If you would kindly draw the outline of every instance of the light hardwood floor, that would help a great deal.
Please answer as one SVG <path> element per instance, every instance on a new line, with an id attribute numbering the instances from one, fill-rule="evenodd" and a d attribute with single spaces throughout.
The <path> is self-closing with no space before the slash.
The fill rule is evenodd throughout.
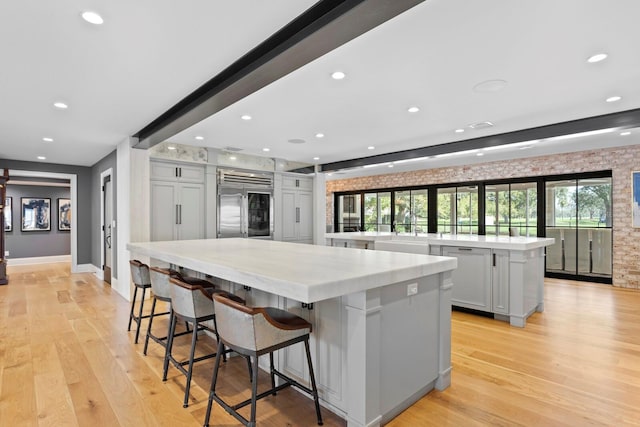
<path id="1" fill-rule="evenodd" d="M 527 426 L 640 425 L 640 292 L 613 288 L 609 286 L 547 279 L 545 290 L 546 312 L 533 314 L 524 329 L 510 327 L 507 323 L 459 312 L 452 313 L 452 386 L 443 392 L 433 391 L 391 422 L 389 426 Z M 151 341 L 148 356 L 142 356 L 143 343 L 133 344 L 133 332 L 126 332 L 129 304 L 91 274 L 70 274 L 66 264 L 9 267 L 10 285 L 0 287 L 0 426 L 202 426 L 213 361 L 201 362 L 196 369 L 190 406 L 183 410 L 184 377 L 171 367 L 167 383 L 161 382 L 162 350 Z M 291 389 L 258 403 L 258 424 L 265 426 L 311 426 L 315 424 L 312 402 Z M 234 378 L 222 384 L 221 393 L 241 399 L 248 395 L 249 387 L 244 359 L 234 358 L 222 367 L 221 378 Z M 212 426 L 234 426 L 238 423 L 216 405 L 212 417 Z M 343 421 L 324 409 L 325 426 L 344 426 Z M 182 337 L 177 350 L 186 355 L 189 337 Z M 204 336 L 200 341 L 207 346 L 213 342 Z M 166 322 L 158 322 L 159 329 L 164 330 Z M 266 385 L 266 374 L 260 380 Z"/>

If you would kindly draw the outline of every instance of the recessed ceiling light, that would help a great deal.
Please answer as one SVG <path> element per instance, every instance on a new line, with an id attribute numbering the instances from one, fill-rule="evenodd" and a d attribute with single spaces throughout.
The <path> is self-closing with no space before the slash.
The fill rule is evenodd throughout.
<path id="1" fill-rule="evenodd" d="M 314 136 L 317 138 L 323 138 L 325 135 L 322 133 L 318 133 Z"/>
<path id="2" fill-rule="evenodd" d="M 235 156 L 230 156 L 229 159 L 231 160 L 235 160 L 238 158 Z"/>
<path id="3" fill-rule="evenodd" d="M 368 148 L 367 146 L 368 150 L 374 150 L 375 148 L 375 146 L 368 146 Z"/>
<path id="4" fill-rule="evenodd" d="M 61 102 L 56 102 L 52 105 L 54 105 L 54 107 L 61 109 L 67 109 L 68 107 L 69 106 L 65 103 Z"/>
<path id="5" fill-rule="evenodd" d="M 49 137 L 44 137 L 41 139 L 45 142 L 53 142 L 53 139 Z"/>
<path id="6" fill-rule="evenodd" d="M 478 83 L 473 87 L 473 91 L 482 93 L 495 92 L 502 90 L 507 84 L 506 80 L 496 79 L 492 79 L 494 80 L 489 80 Z"/>
<path id="7" fill-rule="evenodd" d="M 623 131 L 625 132 L 621 132 L 620 135 L 621 136 L 627 136 L 631 134 L 631 132 L 629 131 Z"/>
<path id="8" fill-rule="evenodd" d="M 344 79 L 346 76 L 345 72 L 337 71 L 333 73 L 332 72 L 331 76 L 333 79 L 338 80 Z"/>
<path id="9" fill-rule="evenodd" d="M 478 156 L 482 156 L 485 154 L 481 152 L 476 154 Z"/>
<path id="10" fill-rule="evenodd" d="M 415 106 L 413 106 L 407 109 L 409 110 L 406 110 L 410 113 L 416 113 L 420 111 L 420 108 Z"/>
<path id="11" fill-rule="evenodd" d="M 461 128 L 459 128 L 455 130 L 455 133 L 461 133 L 465 132 L 465 130 Z"/>
<path id="12" fill-rule="evenodd" d="M 620 101 L 623 98 L 620 96 L 611 96 L 606 99 L 606 103 L 607 101 L 608 103 Z"/>
<path id="13" fill-rule="evenodd" d="M 167 149 L 170 150 L 176 150 L 176 147 L 174 146 L 168 146 Z"/>
<path id="14" fill-rule="evenodd" d="M 86 11 L 81 14 L 81 15 L 84 20 L 90 23 L 95 25 L 99 25 L 103 24 L 104 20 L 103 19 L 98 13 L 91 11 Z"/>
<path id="15" fill-rule="evenodd" d="M 40 160 L 46 160 L 46 157 L 44 156 L 37 156 L 37 159 Z"/>
<path id="16" fill-rule="evenodd" d="M 318 160 L 321 158 L 319 157 L 314 157 L 313 160 Z"/>
<path id="17" fill-rule="evenodd" d="M 195 139 L 198 140 L 204 140 L 204 137 L 202 136 L 195 136 Z"/>
<path id="18" fill-rule="evenodd" d="M 394 166 L 395 165 L 391 164 L 387 166 L 390 168 L 393 168 Z"/>
<path id="19" fill-rule="evenodd" d="M 242 120 L 246 120 L 247 121 L 252 119 L 253 118 L 249 115 L 242 115 L 241 118 Z"/>
<path id="20" fill-rule="evenodd" d="M 261 150 L 264 152 L 269 152 L 270 150 L 270 148 L 266 148 L 266 147 Z"/>
<path id="21" fill-rule="evenodd" d="M 605 53 L 600 53 L 593 55 L 587 59 L 587 62 L 592 63 L 596 63 L 602 61 L 608 57 L 609 56 Z"/>

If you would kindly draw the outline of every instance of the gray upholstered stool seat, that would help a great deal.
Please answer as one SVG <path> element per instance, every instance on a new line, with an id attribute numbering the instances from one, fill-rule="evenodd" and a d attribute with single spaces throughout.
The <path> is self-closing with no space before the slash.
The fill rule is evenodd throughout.
<path id="1" fill-rule="evenodd" d="M 179 278 L 184 281 L 194 281 L 199 279 L 189 278 L 185 279 L 178 271 L 166 268 L 150 267 L 149 273 L 151 284 L 151 289 L 153 293 L 153 301 L 149 318 L 143 353 L 145 356 L 147 353 L 149 339 L 154 341 L 166 349 L 169 333 L 161 337 L 153 334 L 152 325 L 155 317 L 170 314 L 170 312 L 155 313 L 156 303 L 158 300 L 171 304 L 170 282 L 169 281 L 171 277 Z M 185 321 L 187 327 L 185 331 L 173 336 L 178 336 L 191 333 L 188 325 Z M 169 321 L 169 328 L 172 322 Z"/>
<path id="2" fill-rule="evenodd" d="M 212 406 L 214 400 L 245 426 L 252 427 L 256 426 L 256 402 L 260 399 L 292 385 L 310 394 L 314 400 L 318 425 L 323 425 L 309 346 L 309 335 L 313 327 L 309 322 L 289 312 L 275 308 L 250 308 L 231 300 L 223 295 L 214 295 L 218 336 L 218 354 L 215 362 L 208 404 L 204 422 L 205 427 L 209 425 Z M 252 398 L 231 406 L 216 393 L 216 386 L 221 358 L 220 353 L 226 347 L 252 359 Z M 292 345 L 303 341 L 305 347 L 310 377 L 311 389 L 299 383 L 274 368 L 273 351 Z M 271 390 L 257 394 L 258 366 L 259 356 L 269 353 L 270 359 Z M 251 405 L 250 419 L 248 420 L 236 411 L 246 405 Z M 275 387 L 275 375 L 284 381 L 281 385 Z"/>
<path id="3" fill-rule="evenodd" d="M 240 304 L 244 303 L 243 299 L 232 294 L 215 288 L 214 283 L 201 279 L 170 277 L 171 310 L 170 323 L 163 369 L 163 381 L 166 380 L 170 361 L 181 373 L 187 377 L 183 407 L 187 408 L 193 367 L 194 363 L 214 357 L 218 354 L 227 355 L 225 349 L 219 347 L 217 352 L 195 358 L 195 354 L 198 331 L 207 330 L 214 333 L 219 342 L 216 324 L 216 320 L 212 295 L 219 293 L 235 300 Z M 175 335 L 176 323 L 179 318 L 193 325 L 192 339 L 189 359 L 184 361 L 177 360 L 172 353 L 173 342 Z"/>
<path id="4" fill-rule="evenodd" d="M 130 313 L 127 331 L 130 331 L 132 322 L 135 322 L 137 325 L 134 343 L 138 344 L 139 335 L 141 327 L 141 323 L 142 319 L 149 318 L 151 315 L 142 315 L 145 299 L 145 294 L 147 289 L 151 288 L 151 284 L 149 270 L 148 266 L 138 260 L 130 260 L 130 267 L 132 280 L 134 284 L 134 294 L 131 303 Z M 139 304 L 139 310 L 137 316 L 134 312 L 138 292 L 138 288 L 142 290 L 142 295 Z"/>

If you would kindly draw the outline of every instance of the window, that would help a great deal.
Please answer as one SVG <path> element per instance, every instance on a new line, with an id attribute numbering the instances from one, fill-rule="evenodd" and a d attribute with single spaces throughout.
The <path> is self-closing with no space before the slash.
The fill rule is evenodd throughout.
<path id="1" fill-rule="evenodd" d="M 537 236 L 537 182 L 519 183 L 493 185 L 489 184 L 485 186 L 485 227 L 487 235 L 516 235 L 532 237 Z"/>
<path id="2" fill-rule="evenodd" d="M 459 187 L 439 188 L 437 197 L 438 223 L 437 231 L 442 233 L 459 234 L 478 234 L 478 186 L 465 186 Z"/>
<path id="3" fill-rule="evenodd" d="M 343 195 L 338 197 L 337 209 L 338 223 L 337 221 L 338 231 L 342 232 L 359 231 L 360 229 L 360 194 L 350 194 L 348 195 Z"/>
<path id="4" fill-rule="evenodd" d="M 383 192 L 381 193 L 365 193 L 364 197 L 365 203 L 364 230 L 367 231 L 391 231 L 391 192 Z"/>

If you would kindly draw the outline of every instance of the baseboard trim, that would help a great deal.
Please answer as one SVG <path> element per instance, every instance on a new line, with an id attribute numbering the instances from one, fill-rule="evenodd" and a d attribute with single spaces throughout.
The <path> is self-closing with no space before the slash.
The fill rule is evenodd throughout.
<path id="1" fill-rule="evenodd" d="M 24 265 L 39 264 L 50 263 L 71 262 L 71 255 L 61 255 L 57 256 L 34 257 L 20 258 L 15 258 L 7 259 L 7 265 Z"/>
<path id="2" fill-rule="evenodd" d="M 78 264 L 74 272 L 75 273 L 95 273 L 98 271 L 97 267 L 92 264 Z"/>

